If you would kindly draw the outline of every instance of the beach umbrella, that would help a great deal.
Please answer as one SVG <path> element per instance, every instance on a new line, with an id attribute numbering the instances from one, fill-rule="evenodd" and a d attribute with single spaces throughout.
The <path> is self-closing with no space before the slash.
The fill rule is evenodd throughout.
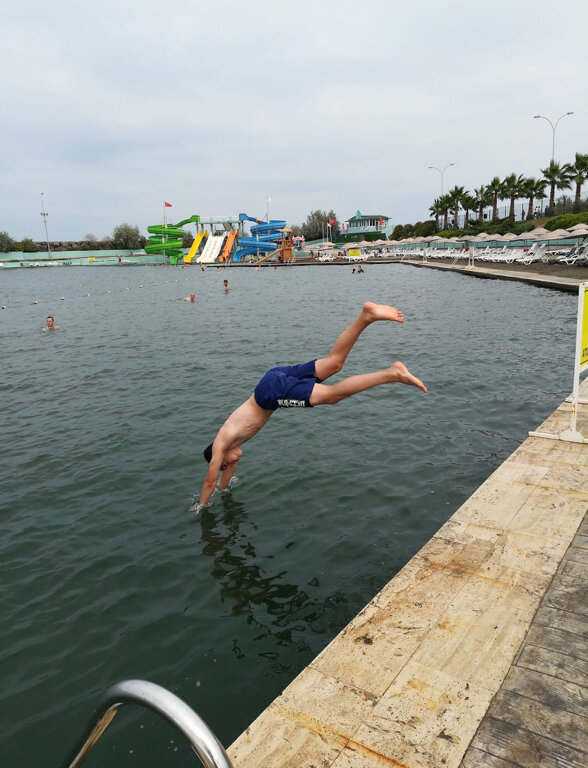
<path id="1" fill-rule="evenodd" d="M 359 247 L 359 245 L 358 243 L 348 242 L 343 245 L 343 249 L 346 250 L 347 250 Z"/>
<path id="2" fill-rule="evenodd" d="M 515 233 L 507 233 L 502 236 L 502 240 L 504 241 L 508 241 L 519 240 L 524 239 L 523 236 L 514 234 Z"/>
<path id="3" fill-rule="evenodd" d="M 537 228 L 532 229 L 530 234 L 537 235 L 549 234 L 550 231 L 542 227 L 537 227 Z"/>
<path id="4" fill-rule="evenodd" d="M 557 229 L 549 234 L 541 236 L 541 239 L 546 240 L 550 240 L 563 239 L 570 238 L 570 233 L 563 229 Z"/>
<path id="5" fill-rule="evenodd" d="M 372 244 L 370 242 L 365 240 L 361 240 L 359 243 L 359 246 L 362 247 L 368 246 Z"/>
<path id="6" fill-rule="evenodd" d="M 575 237 L 579 236 L 583 237 L 588 235 L 588 225 L 584 224 L 579 224 L 567 230 Z"/>
<path id="7" fill-rule="evenodd" d="M 469 235 L 465 235 L 460 239 L 463 241 L 469 241 L 467 242 L 475 241 L 476 237 L 477 236 Z"/>

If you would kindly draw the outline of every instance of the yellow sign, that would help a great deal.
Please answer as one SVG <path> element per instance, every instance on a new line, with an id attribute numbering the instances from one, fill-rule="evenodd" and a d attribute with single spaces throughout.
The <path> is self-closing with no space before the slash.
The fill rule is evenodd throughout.
<path id="1" fill-rule="evenodd" d="M 580 332 L 580 347 L 579 351 L 580 355 L 580 359 L 579 363 L 581 369 L 588 365 L 588 284 L 582 285 L 583 291 L 581 295 L 581 303 L 583 307 L 582 315 L 580 321 L 581 324 L 579 334 Z"/>
<path id="2" fill-rule="evenodd" d="M 350 249 L 348 253 L 349 256 L 352 257 L 357 257 L 361 256 L 361 250 L 359 249 Z"/>

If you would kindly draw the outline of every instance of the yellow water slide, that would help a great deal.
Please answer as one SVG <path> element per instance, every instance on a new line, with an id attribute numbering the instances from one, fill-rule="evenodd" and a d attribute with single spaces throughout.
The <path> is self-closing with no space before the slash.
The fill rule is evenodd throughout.
<path id="1" fill-rule="evenodd" d="M 237 231 L 231 230 L 228 236 L 226 241 L 222 252 L 219 258 L 219 261 L 224 262 L 229 260 L 231 252 L 235 239 L 237 235 Z"/>
<path id="2" fill-rule="evenodd" d="M 204 238 L 208 236 L 207 230 L 203 232 L 199 232 L 194 240 L 190 249 L 188 253 L 184 257 L 184 263 L 191 263 L 195 256 Z"/>

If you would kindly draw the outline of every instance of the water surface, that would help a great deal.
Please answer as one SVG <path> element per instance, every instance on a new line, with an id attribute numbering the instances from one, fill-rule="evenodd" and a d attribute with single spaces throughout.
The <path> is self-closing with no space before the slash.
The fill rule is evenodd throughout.
<path id="1" fill-rule="evenodd" d="M 0 594 L 1 696 L 0 743 L 6 766 L 56 765 L 68 753 L 105 687 L 124 678 L 146 678 L 176 692 L 206 720 L 224 744 L 229 744 L 433 534 L 447 518 L 564 398 L 571 388 L 576 296 L 510 282 L 488 281 L 401 265 L 367 265 L 364 275 L 352 275 L 350 267 L 185 269 L 148 267 L 15 270 L 0 275 L 0 342 L 2 351 L 0 480 L 2 589 Z M 188 510 L 200 490 L 206 467 L 200 454 L 231 410 L 247 398 L 266 368 L 323 356 L 366 299 L 393 304 L 404 310 L 406 324 L 377 323 L 365 331 L 338 377 L 383 368 L 400 359 L 429 386 L 429 394 L 401 385 L 382 386 L 331 407 L 276 412 L 260 434 L 245 445 L 237 485 L 197 518 Z M 194 765 L 194 757 L 171 728 L 150 715 L 123 709 L 86 764 L 90 766 Z M 54 334 L 39 331 L 49 313 L 60 327 Z M 226 277 L 233 290 L 225 296 L 221 283 Z M 180 301 L 193 290 L 197 303 Z"/>

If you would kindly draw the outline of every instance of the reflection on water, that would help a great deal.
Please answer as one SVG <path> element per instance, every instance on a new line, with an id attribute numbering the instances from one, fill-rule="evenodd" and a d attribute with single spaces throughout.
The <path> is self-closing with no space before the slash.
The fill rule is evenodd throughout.
<path id="1" fill-rule="evenodd" d="M 220 502 L 203 510 L 199 515 L 201 528 L 202 554 L 212 559 L 213 563 L 210 573 L 219 582 L 221 602 L 230 605 L 230 615 L 235 616 L 245 615 L 249 626 L 258 630 L 253 639 L 257 641 L 272 638 L 276 645 L 285 646 L 295 644 L 303 652 L 309 649 L 308 642 L 295 635 L 308 630 L 321 632 L 323 628 L 320 620 L 332 604 L 345 605 L 345 597 L 337 591 L 324 600 L 315 600 L 303 589 L 294 584 L 289 584 L 284 578 L 287 573 L 285 569 L 270 574 L 262 565 L 247 529 L 257 530 L 257 525 L 249 520 L 245 505 L 229 491 L 220 494 Z M 263 651 L 258 654 L 266 658 L 279 659 L 279 653 L 270 651 Z M 238 643 L 234 640 L 233 651 L 238 658 L 245 656 Z M 318 586 L 318 581 L 309 581 L 309 586 Z M 262 615 L 258 610 L 260 606 L 264 609 Z"/>

